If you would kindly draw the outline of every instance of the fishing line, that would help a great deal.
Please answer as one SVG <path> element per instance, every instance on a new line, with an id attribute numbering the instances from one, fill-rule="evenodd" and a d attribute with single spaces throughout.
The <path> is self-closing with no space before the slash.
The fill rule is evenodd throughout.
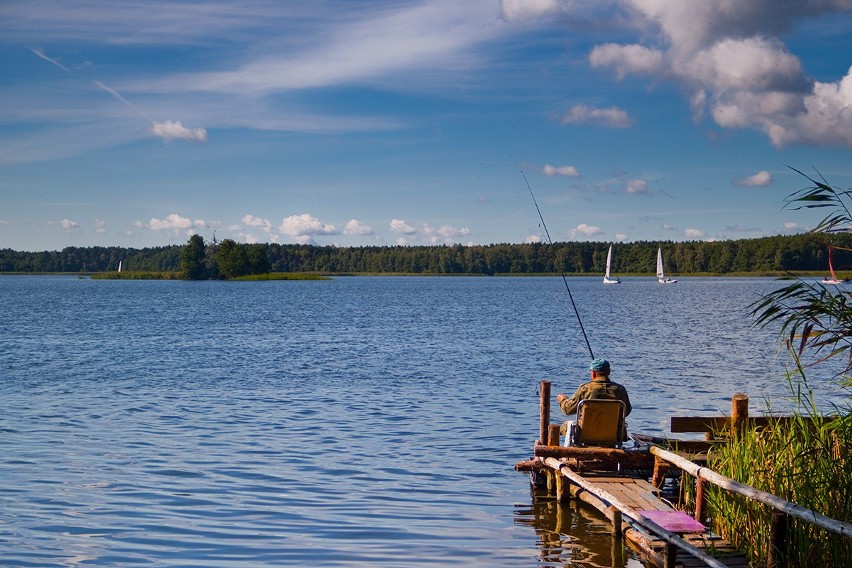
<path id="1" fill-rule="evenodd" d="M 565 273 L 560 266 L 559 270 L 569 296 L 570 301 L 579 324 L 582 334 L 591 357 L 593 359 L 595 358 L 581 319 L 580 315 L 573 298 Z M 548 241 L 552 248 L 553 244 L 546 226 L 544 219 L 532 190 L 523 170 L 520 170 L 533 201 L 541 222 L 541 226 Z"/>

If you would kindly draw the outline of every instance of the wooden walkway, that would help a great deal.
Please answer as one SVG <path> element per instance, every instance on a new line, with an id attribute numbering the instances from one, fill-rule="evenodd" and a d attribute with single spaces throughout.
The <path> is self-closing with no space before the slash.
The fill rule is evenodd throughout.
<path id="1" fill-rule="evenodd" d="M 582 500 L 598 510 L 612 521 L 619 522 L 612 518 L 613 503 L 618 503 L 628 510 L 620 514 L 621 532 L 627 543 L 648 561 L 657 566 L 696 567 L 709 565 L 706 561 L 682 551 L 675 553 L 676 548 L 658 535 L 660 526 L 655 532 L 644 522 L 651 512 L 678 513 L 672 507 L 660 498 L 660 490 L 645 479 L 613 476 L 608 474 L 583 474 L 584 486 L 570 482 L 569 489 L 571 497 Z M 686 543 L 705 553 L 721 566 L 741 568 L 748 568 L 748 562 L 728 541 L 704 531 L 694 533 L 666 530 L 669 536 L 682 539 Z M 656 525 L 652 520 L 648 525 Z"/>

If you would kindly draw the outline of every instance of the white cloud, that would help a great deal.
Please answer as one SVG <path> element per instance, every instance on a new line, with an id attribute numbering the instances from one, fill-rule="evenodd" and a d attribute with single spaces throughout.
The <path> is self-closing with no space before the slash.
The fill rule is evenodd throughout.
<path id="1" fill-rule="evenodd" d="M 60 221 L 59 224 L 62 229 L 66 231 L 73 231 L 79 228 L 79 224 L 72 220 L 65 218 Z"/>
<path id="2" fill-rule="evenodd" d="M 417 228 L 409 224 L 405 220 L 397 219 L 392 219 L 389 224 L 390 230 L 394 232 L 405 234 L 413 234 L 417 233 Z"/>
<path id="3" fill-rule="evenodd" d="M 686 238 L 691 239 L 700 239 L 704 237 L 705 233 L 704 231 L 697 229 L 689 228 L 685 229 L 683 233 Z"/>
<path id="4" fill-rule="evenodd" d="M 570 238 L 574 238 L 578 236 L 583 236 L 588 238 L 599 235 L 603 234 L 605 232 L 600 228 L 595 226 L 591 226 L 586 224 L 580 224 L 575 228 L 570 230 L 568 234 Z"/>
<path id="5" fill-rule="evenodd" d="M 93 223 L 95 227 L 96 234 L 107 234 L 107 221 L 102 219 L 95 219 Z"/>
<path id="6" fill-rule="evenodd" d="M 245 214 L 242 219 L 242 223 L 250 227 L 258 228 L 269 234 L 272 230 L 272 225 L 270 221 L 266 219 L 257 217 L 250 214 Z"/>
<path id="7" fill-rule="evenodd" d="M 770 172 L 763 170 L 752 175 L 736 180 L 734 184 L 747 187 L 763 187 L 771 185 L 775 179 Z"/>
<path id="8" fill-rule="evenodd" d="M 626 241 L 628 237 L 627 236 L 626 234 L 622 233 L 617 233 L 615 236 L 616 241 L 621 242 Z"/>
<path id="9" fill-rule="evenodd" d="M 319 219 L 314 217 L 307 213 L 299 215 L 295 215 L 284 218 L 279 228 L 279 232 L 290 237 L 294 238 L 297 242 L 306 243 L 313 241 L 313 237 L 321 235 L 336 235 L 338 233 L 334 225 L 322 223 Z"/>
<path id="10" fill-rule="evenodd" d="M 527 236 L 524 242 L 527 244 L 539 243 L 543 242 L 543 238 L 541 234 L 532 234 L 528 236 Z"/>
<path id="11" fill-rule="evenodd" d="M 163 122 L 154 122 L 151 130 L 153 134 L 160 137 L 165 140 L 182 139 L 203 143 L 207 141 L 207 131 L 203 128 L 190 128 L 184 127 L 180 121 L 167 121 Z"/>
<path id="12" fill-rule="evenodd" d="M 625 185 L 627 194 L 632 195 L 638 194 L 647 193 L 647 181 L 640 179 L 634 179 L 632 180 L 628 180 Z"/>
<path id="13" fill-rule="evenodd" d="M 807 77 L 798 58 L 789 51 L 781 39 L 802 20 L 832 12 L 852 10 L 850 0 L 804 0 L 800 2 L 708 0 L 700 2 L 684 2 L 680 0 L 612 0 L 640 33 L 641 42 L 621 44 L 608 43 L 595 46 L 588 57 L 591 66 L 612 69 L 619 79 L 631 74 L 648 76 L 652 81 L 671 80 L 681 85 L 687 94 L 694 119 L 699 121 L 708 109 L 714 122 L 724 128 L 748 128 L 762 131 L 777 148 L 795 143 L 852 147 L 852 69 L 836 82 L 814 82 Z"/>
<path id="14" fill-rule="evenodd" d="M 448 224 L 443 225 L 436 229 L 426 223 L 420 223 L 414 226 L 403 220 L 397 219 L 393 219 L 389 225 L 391 231 L 405 235 L 404 239 L 406 243 L 411 242 L 411 239 L 421 242 L 432 244 L 445 244 L 458 243 L 460 238 L 469 236 L 470 230 L 466 227 L 458 228 Z"/>
<path id="15" fill-rule="evenodd" d="M 176 213 L 172 213 L 164 219 L 153 218 L 146 224 L 140 225 L 152 230 L 178 231 L 192 228 L 198 225 L 204 226 L 203 221 L 193 221 Z"/>
<path id="16" fill-rule="evenodd" d="M 580 175 L 577 169 L 573 166 L 560 166 L 558 167 L 547 164 L 542 168 L 542 174 L 549 176 L 553 176 L 555 175 L 573 177 L 579 177 Z"/>
<path id="17" fill-rule="evenodd" d="M 561 119 L 562 124 L 583 123 L 587 123 L 614 128 L 625 128 L 631 125 L 631 121 L 627 112 L 616 107 L 604 108 L 595 108 L 584 105 L 576 105 L 569 110 Z"/>
<path id="18" fill-rule="evenodd" d="M 508 21 L 519 21 L 535 19 L 545 16 L 558 10 L 560 4 L 559 0 L 501 0 L 501 9 L 503 17 Z"/>
<path id="19" fill-rule="evenodd" d="M 362 223 L 355 219 L 351 219 L 351 220 L 347 222 L 344 228 L 344 235 L 352 235 L 365 236 L 374 234 L 373 228 L 367 225 Z"/>
<path id="20" fill-rule="evenodd" d="M 801 233 L 806 232 L 811 229 L 807 226 L 794 222 L 785 222 L 783 226 L 784 232 L 791 233 Z"/>

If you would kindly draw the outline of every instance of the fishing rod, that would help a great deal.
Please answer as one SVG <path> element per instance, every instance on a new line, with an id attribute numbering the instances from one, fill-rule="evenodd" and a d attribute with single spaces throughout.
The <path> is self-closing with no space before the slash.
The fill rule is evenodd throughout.
<path id="1" fill-rule="evenodd" d="M 569 296 L 570 301 L 579 324 L 582 334 L 591 357 L 593 359 L 595 358 L 588 338 L 586 333 L 578 310 L 575 303 L 564 272 L 560 267 L 560 273 Z M 529 183 L 523 170 L 520 170 L 533 201 L 541 222 L 541 226 L 547 238 L 548 243 L 553 247 L 553 243 L 551 239 L 541 212 Z"/>

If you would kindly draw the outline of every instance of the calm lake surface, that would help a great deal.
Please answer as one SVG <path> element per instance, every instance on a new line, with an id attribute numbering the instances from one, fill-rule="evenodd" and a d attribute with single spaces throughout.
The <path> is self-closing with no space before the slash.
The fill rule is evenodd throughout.
<path id="1" fill-rule="evenodd" d="M 197 566 L 214 567 L 297 566 L 640 566 L 635 556 L 612 559 L 607 526 L 579 506 L 556 512 L 552 503 L 533 503 L 526 475 L 512 471 L 513 463 L 529 457 L 538 428 L 538 382 L 553 380 L 553 393 L 570 392 L 586 379 L 589 356 L 561 278 L 342 277 L 327 281 L 225 282 L 103 281 L 69 277 L 0 276 L 0 556 L 3 566 Z M 613 362 L 613 379 L 628 387 L 634 406 L 630 430 L 665 436 L 670 416 L 727 413 L 734 392 L 750 393 L 754 412 L 767 396 L 778 410 L 786 408 L 785 355 L 777 346 L 774 331 L 752 329 L 748 305 L 782 283 L 769 279 L 683 279 L 674 286 L 659 286 L 654 279 L 628 278 L 620 286 L 603 286 L 596 277 L 568 279 L 595 354 Z M 816 379 L 820 404 L 840 399 L 839 389 Z"/>

